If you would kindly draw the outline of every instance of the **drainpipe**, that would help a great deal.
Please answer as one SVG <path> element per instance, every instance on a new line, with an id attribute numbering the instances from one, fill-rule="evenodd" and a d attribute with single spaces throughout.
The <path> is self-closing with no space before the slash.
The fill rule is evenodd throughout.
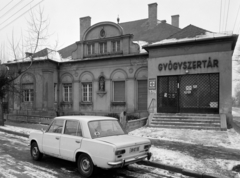
<path id="1" fill-rule="evenodd" d="M 57 110 L 59 114 L 60 112 L 60 63 L 58 63 L 57 68 Z"/>

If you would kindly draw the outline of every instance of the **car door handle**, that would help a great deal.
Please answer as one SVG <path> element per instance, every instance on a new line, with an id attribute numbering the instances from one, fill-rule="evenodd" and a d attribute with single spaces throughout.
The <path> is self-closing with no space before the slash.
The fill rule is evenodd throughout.
<path id="1" fill-rule="evenodd" d="M 58 140 L 59 140 L 59 137 L 54 137 Z"/>
<path id="2" fill-rule="evenodd" d="M 78 140 L 74 141 L 77 143 L 80 143 L 80 141 Z"/>

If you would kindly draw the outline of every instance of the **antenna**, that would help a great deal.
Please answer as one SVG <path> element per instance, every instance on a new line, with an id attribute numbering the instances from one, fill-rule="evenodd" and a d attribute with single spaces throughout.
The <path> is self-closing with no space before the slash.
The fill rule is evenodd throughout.
<path id="1" fill-rule="evenodd" d="M 117 23 L 119 24 L 120 19 L 118 14 Z"/>

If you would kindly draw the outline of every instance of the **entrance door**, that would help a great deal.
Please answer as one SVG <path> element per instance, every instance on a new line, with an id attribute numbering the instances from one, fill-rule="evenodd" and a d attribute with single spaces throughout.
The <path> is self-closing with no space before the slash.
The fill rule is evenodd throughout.
<path id="1" fill-rule="evenodd" d="M 158 77 L 158 91 L 157 96 L 158 98 L 157 103 L 158 107 L 157 108 L 158 112 L 163 113 L 177 113 L 178 111 L 178 76 L 165 76 L 163 77 Z"/>
<path id="2" fill-rule="evenodd" d="M 147 110 L 147 80 L 138 80 L 138 110 Z"/>

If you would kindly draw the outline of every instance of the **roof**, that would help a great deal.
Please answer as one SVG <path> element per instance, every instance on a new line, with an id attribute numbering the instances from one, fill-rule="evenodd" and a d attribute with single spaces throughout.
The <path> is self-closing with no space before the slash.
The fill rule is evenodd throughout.
<path id="1" fill-rule="evenodd" d="M 195 37 L 199 35 L 203 35 L 211 31 L 206 30 L 190 24 L 190 25 L 187 26 L 181 30 L 173 34 L 166 39 L 174 39 L 172 38 L 176 39 L 189 38 Z"/>
<path id="2" fill-rule="evenodd" d="M 78 44 L 74 43 L 70 45 L 66 47 L 65 47 L 57 52 L 61 53 L 60 54 L 62 58 L 67 58 L 72 55 L 72 51 L 73 52 L 77 49 L 77 45 Z"/>
<path id="3" fill-rule="evenodd" d="M 144 19 L 140 20 L 133 21 L 121 23 L 118 24 L 124 29 L 124 33 L 127 34 L 132 34 L 134 35 L 133 40 L 136 41 L 145 41 L 150 43 L 162 40 L 177 32 L 181 30 L 180 28 L 173 26 L 167 23 L 165 22 L 167 21 L 159 21 L 158 19 L 158 23 L 154 28 L 150 29 L 148 19 Z"/>
<path id="4" fill-rule="evenodd" d="M 202 35 L 198 35 L 194 37 L 190 38 L 175 39 L 175 38 L 170 39 L 166 39 L 158 42 L 143 46 L 143 48 L 147 49 L 152 47 L 156 47 L 172 45 L 180 45 L 184 43 L 194 43 L 204 41 L 206 42 L 212 40 L 210 41 L 217 40 L 231 39 L 235 42 L 233 43 L 236 43 L 238 36 L 239 35 L 224 33 L 216 33 L 206 32 L 206 33 Z"/>
<path id="5" fill-rule="evenodd" d="M 46 49 L 43 49 L 39 51 L 34 54 L 33 55 L 33 60 L 34 62 L 39 61 L 43 61 L 48 60 L 56 62 L 61 62 L 62 60 L 62 59 L 58 52 L 54 50 L 48 48 L 44 48 Z M 26 57 L 22 59 L 12 61 L 8 61 L 7 64 L 22 63 L 31 62 L 31 57 L 29 56 L 27 57 Z M 28 53 L 28 55 L 30 55 L 33 53 Z"/>

